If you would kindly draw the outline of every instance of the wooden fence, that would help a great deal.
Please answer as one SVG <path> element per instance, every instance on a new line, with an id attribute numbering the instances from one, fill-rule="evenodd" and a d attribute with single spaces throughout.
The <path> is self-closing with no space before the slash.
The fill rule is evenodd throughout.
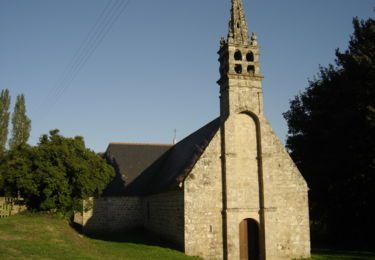
<path id="1" fill-rule="evenodd" d="M 0 218 L 4 218 L 18 213 L 25 210 L 26 208 L 23 204 L 22 206 L 22 201 L 11 198 L 0 197 Z"/>
<path id="2" fill-rule="evenodd" d="M 0 198 L 0 218 L 2 218 L 10 216 L 11 212 L 11 208 L 9 204 L 5 198 Z"/>

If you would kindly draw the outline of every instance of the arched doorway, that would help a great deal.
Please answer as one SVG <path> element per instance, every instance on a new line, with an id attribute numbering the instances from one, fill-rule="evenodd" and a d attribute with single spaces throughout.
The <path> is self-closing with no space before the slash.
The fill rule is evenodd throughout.
<path id="1" fill-rule="evenodd" d="M 259 227 L 257 222 L 253 219 L 245 219 L 240 223 L 239 228 L 240 256 L 240 260 L 259 260 Z"/>

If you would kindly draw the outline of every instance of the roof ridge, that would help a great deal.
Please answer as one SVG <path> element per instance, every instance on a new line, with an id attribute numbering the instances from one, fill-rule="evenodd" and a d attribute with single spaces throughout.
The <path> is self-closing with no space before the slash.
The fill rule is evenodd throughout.
<path id="1" fill-rule="evenodd" d="M 180 182 L 185 180 L 185 179 L 216 134 L 220 129 L 220 116 L 189 135 L 173 146 L 160 157 L 140 174 L 135 178 L 133 182 L 126 187 L 124 194 L 130 196 L 153 194 L 174 189 L 179 187 Z"/>
<path id="2" fill-rule="evenodd" d="M 110 142 L 109 145 L 113 144 L 118 145 L 135 145 L 152 146 L 172 146 L 175 144 L 166 144 L 150 143 L 135 143 L 119 142 Z"/>

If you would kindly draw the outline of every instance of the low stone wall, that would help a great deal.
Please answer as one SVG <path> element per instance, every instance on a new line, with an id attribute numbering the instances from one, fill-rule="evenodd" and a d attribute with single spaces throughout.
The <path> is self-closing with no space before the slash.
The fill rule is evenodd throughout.
<path id="1" fill-rule="evenodd" d="M 83 207 L 91 209 L 82 214 L 77 212 L 74 216 L 74 222 L 82 226 L 84 233 L 119 232 L 139 228 L 143 228 L 160 237 L 160 239 L 169 241 L 174 244 L 180 249 L 184 250 L 184 205 L 183 190 L 177 190 L 144 197 L 114 197 L 92 198 L 85 202 Z"/>
<path id="2" fill-rule="evenodd" d="M 81 214 L 75 214 L 74 222 L 83 226 L 83 232 L 87 233 L 114 232 L 128 230 L 143 227 L 142 206 L 141 199 L 138 197 L 104 197 L 102 198 L 92 198 L 85 203 L 84 207 L 91 207 L 90 210 Z"/>
<path id="3" fill-rule="evenodd" d="M 169 241 L 175 245 L 181 250 L 184 250 L 184 199 L 183 190 L 175 190 L 177 191 L 172 191 L 148 196 L 143 198 L 144 224 L 144 228 L 149 231 L 160 236 L 161 239 Z"/>

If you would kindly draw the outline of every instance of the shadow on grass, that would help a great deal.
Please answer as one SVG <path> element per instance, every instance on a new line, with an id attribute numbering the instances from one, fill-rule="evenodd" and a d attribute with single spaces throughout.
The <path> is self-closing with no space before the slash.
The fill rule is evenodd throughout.
<path id="1" fill-rule="evenodd" d="M 375 252 L 359 251 L 338 250 L 330 249 L 314 249 L 313 248 L 312 253 L 321 256 L 327 256 L 331 257 L 328 259 L 337 259 L 364 260 L 375 259 Z"/>
<path id="2" fill-rule="evenodd" d="M 172 249 L 176 250 L 181 251 L 182 249 L 176 245 L 163 239 L 163 238 L 156 234 L 147 231 L 141 228 L 137 229 L 116 232 L 90 233 L 84 233 L 82 230 L 82 226 L 71 221 L 69 225 L 79 233 L 83 235 L 92 239 L 100 240 L 104 241 L 117 242 L 140 244 L 151 246 L 155 246 Z"/>

